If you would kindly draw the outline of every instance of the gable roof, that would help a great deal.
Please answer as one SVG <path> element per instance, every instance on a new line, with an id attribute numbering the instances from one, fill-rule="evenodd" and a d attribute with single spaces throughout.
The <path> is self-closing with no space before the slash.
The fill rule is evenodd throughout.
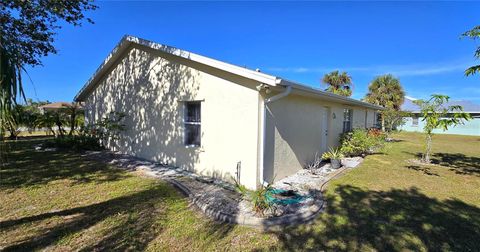
<path id="1" fill-rule="evenodd" d="M 462 106 L 464 111 L 470 113 L 480 113 L 480 105 L 466 100 L 460 100 L 454 101 L 456 100 L 451 100 L 445 104 L 444 107 L 446 107 L 454 105 L 458 105 Z M 406 111 L 408 111 L 414 113 L 419 113 L 421 109 L 418 105 L 414 103 L 415 99 L 413 99 L 410 97 L 405 97 L 404 102 L 401 107 L 401 110 Z"/>
<path id="2" fill-rule="evenodd" d="M 83 103 L 61 102 L 57 102 L 46 104 L 38 107 L 43 110 L 54 111 L 62 109 L 71 108 L 75 108 L 81 110 L 83 110 Z"/>
<path id="3" fill-rule="evenodd" d="M 96 86 L 103 76 L 115 63 L 130 46 L 134 44 L 144 46 L 150 49 L 156 50 L 186 59 L 198 63 L 221 70 L 274 87 L 279 85 L 282 86 L 291 86 L 297 93 L 304 94 L 314 97 L 337 102 L 341 102 L 346 104 L 366 107 L 379 110 L 383 109 L 383 107 L 364 102 L 317 89 L 278 77 L 224 62 L 173 47 L 157 43 L 129 35 L 125 35 L 121 40 L 97 69 L 94 74 L 85 84 L 77 94 L 74 99 L 76 101 L 83 101 Z"/>

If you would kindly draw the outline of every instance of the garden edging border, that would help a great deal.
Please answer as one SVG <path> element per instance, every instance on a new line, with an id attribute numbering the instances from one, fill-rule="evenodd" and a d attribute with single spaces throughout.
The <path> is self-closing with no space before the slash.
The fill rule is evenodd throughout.
<path id="1" fill-rule="evenodd" d="M 315 199 L 313 204 L 308 209 L 308 211 L 298 214 L 291 214 L 283 216 L 266 218 L 262 218 L 240 214 L 233 215 L 222 211 L 209 205 L 201 200 L 199 197 L 195 197 L 191 191 L 179 181 L 174 179 L 164 179 L 168 182 L 187 196 L 188 196 L 191 202 L 206 215 L 218 221 L 257 228 L 266 229 L 296 225 L 307 223 L 316 218 L 326 208 L 326 203 L 324 199 Z M 328 177 L 320 187 L 322 192 L 324 186 L 332 179 L 345 172 L 348 168 L 342 167 Z"/>

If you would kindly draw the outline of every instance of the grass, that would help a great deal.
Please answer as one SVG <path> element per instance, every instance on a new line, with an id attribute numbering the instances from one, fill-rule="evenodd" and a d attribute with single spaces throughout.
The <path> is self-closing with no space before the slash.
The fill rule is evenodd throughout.
<path id="1" fill-rule="evenodd" d="M 170 250 L 176 251 L 233 250 L 293 250 L 362 251 L 381 250 L 396 251 L 400 250 L 437 251 L 479 251 L 480 230 L 480 137 L 444 135 L 435 135 L 433 148 L 435 165 L 422 166 L 405 161 L 418 157 L 423 147 L 423 138 L 422 134 L 402 133 L 394 137 L 400 141 L 389 145 L 385 154 L 369 155 L 360 167 L 331 182 L 326 191 L 327 210 L 311 224 L 265 232 L 249 228 L 215 223 L 188 207 L 188 201 L 168 184 L 136 174 L 118 170 L 101 163 L 87 160 L 77 153 L 69 152 L 36 152 L 31 149 L 37 141 L 20 141 L 10 145 L 9 163 L 0 169 L 0 248 L 7 251 L 45 249 L 56 251 L 81 250 Z"/>

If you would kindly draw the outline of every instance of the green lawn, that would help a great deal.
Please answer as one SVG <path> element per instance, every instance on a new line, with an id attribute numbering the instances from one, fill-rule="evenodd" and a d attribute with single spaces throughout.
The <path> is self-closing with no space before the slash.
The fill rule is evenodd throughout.
<path id="1" fill-rule="evenodd" d="M 327 211 L 311 224 L 275 231 L 265 232 L 243 227 L 215 223 L 189 208 L 187 199 L 166 183 L 115 169 L 104 164 L 84 159 L 79 154 L 71 152 L 34 152 L 31 147 L 41 140 L 10 143 L 9 163 L 0 169 L 0 251 L 43 249 L 60 251 L 75 250 L 172 250 L 176 251 L 223 250 L 328 250 L 332 251 L 373 250 L 415 250 L 480 251 L 480 151 L 480 137 L 448 136 L 435 136 L 434 141 L 435 162 L 441 165 L 419 166 L 405 161 L 416 157 L 422 149 L 423 136 L 419 134 L 399 134 L 395 136 L 399 141 L 389 145 L 384 154 L 370 155 L 360 167 L 333 181 L 327 188 L 326 197 L 328 202 Z"/>

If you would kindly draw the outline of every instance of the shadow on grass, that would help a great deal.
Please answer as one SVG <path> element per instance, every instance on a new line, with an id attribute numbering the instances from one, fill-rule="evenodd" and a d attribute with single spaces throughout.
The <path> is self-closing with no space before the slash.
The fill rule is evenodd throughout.
<path id="1" fill-rule="evenodd" d="M 413 250 L 442 251 L 478 251 L 480 247 L 478 240 L 480 236 L 480 209 L 476 207 L 455 199 L 451 199 L 443 201 L 428 197 L 415 188 L 404 190 L 377 191 L 365 190 L 358 187 L 347 185 L 341 185 L 335 191 L 336 198 L 331 196 L 327 198 L 328 205 L 325 213 L 311 225 L 304 225 L 279 231 L 271 232 L 279 238 L 281 250 L 346 251 L 371 250 L 388 251 Z"/>
<path id="2" fill-rule="evenodd" d="M 123 196 L 99 203 L 55 212 L 50 212 L 18 219 L 11 220 L 7 220 L 0 222 L 0 231 L 7 232 L 23 225 L 40 225 L 51 218 L 58 217 L 63 218 L 53 226 L 45 226 L 40 234 L 27 239 L 22 240 L 18 243 L 4 248 L 4 251 L 33 250 L 44 248 L 55 243 L 69 235 L 84 231 L 100 222 L 104 221 L 111 217 L 118 218 L 116 225 L 112 225 L 101 239 L 83 249 L 86 251 L 97 250 L 124 250 L 129 248 L 142 249 L 160 232 L 159 227 L 154 224 L 162 219 L 165 215 L 165 209 L 159 206 L 159 204 L 179 197 L 170 190 L 166 184 L 161 184 L 155 187 L 129 195 Z M 126 216 L 121 218 L 117 216 Z"/>
<path id="3" fill-rule="evenodd" d="M 434 164 L 446 167 L 458 174 L 467 175 L 473 175 L 480 176 L 480 157 L 467 156 L 461 153 L 434 153 L 431 158 L 431 163 Z M 422 153 L 418 153 L 404 152 L 408 154 L 413 155 L 418 159 L 422 159 Z M 421 170 L 423 171 L 423 166 Z"/>
<path id="4" fill-rule="evenodd" d="M 407 165 L 406 168 L 417 171 L 422 172 L 426 175 L 433 176 L 440 176 L 436 173 L 431 171 L 432 170 L 428 167 L 416 165 Z"/>
<path id="5" fill-rule="evenodd" d="M 458 174 L 475 175 L 480 176 L 480 157 L 475 157 L 467 156 L 461 153 L 435 153 L 432 159 L 432 163 L 444 166 L 448 166 Z"/>
<path id="6" fill-rule="evenodd" d="M 35 151 L 33 147 L 43 141 L 37 141 L 32 140 L 28 141 L 9 142 L 9 151 L 7 154 L 7 164 L 0 167 L 0 175 L 2 179 L 0 185 L 0 189 L 10 189 L 28 186 L 45 184 L 54 180 L 68 179 L 75 183 L 79 183 L 94 182 L 99 183 L 121 179 L 127 175 L 115 169 L 108 167 L 108 165 L 81 157 L 80 153 L 62 150 L 49 152 L 41 151 Z"/>

